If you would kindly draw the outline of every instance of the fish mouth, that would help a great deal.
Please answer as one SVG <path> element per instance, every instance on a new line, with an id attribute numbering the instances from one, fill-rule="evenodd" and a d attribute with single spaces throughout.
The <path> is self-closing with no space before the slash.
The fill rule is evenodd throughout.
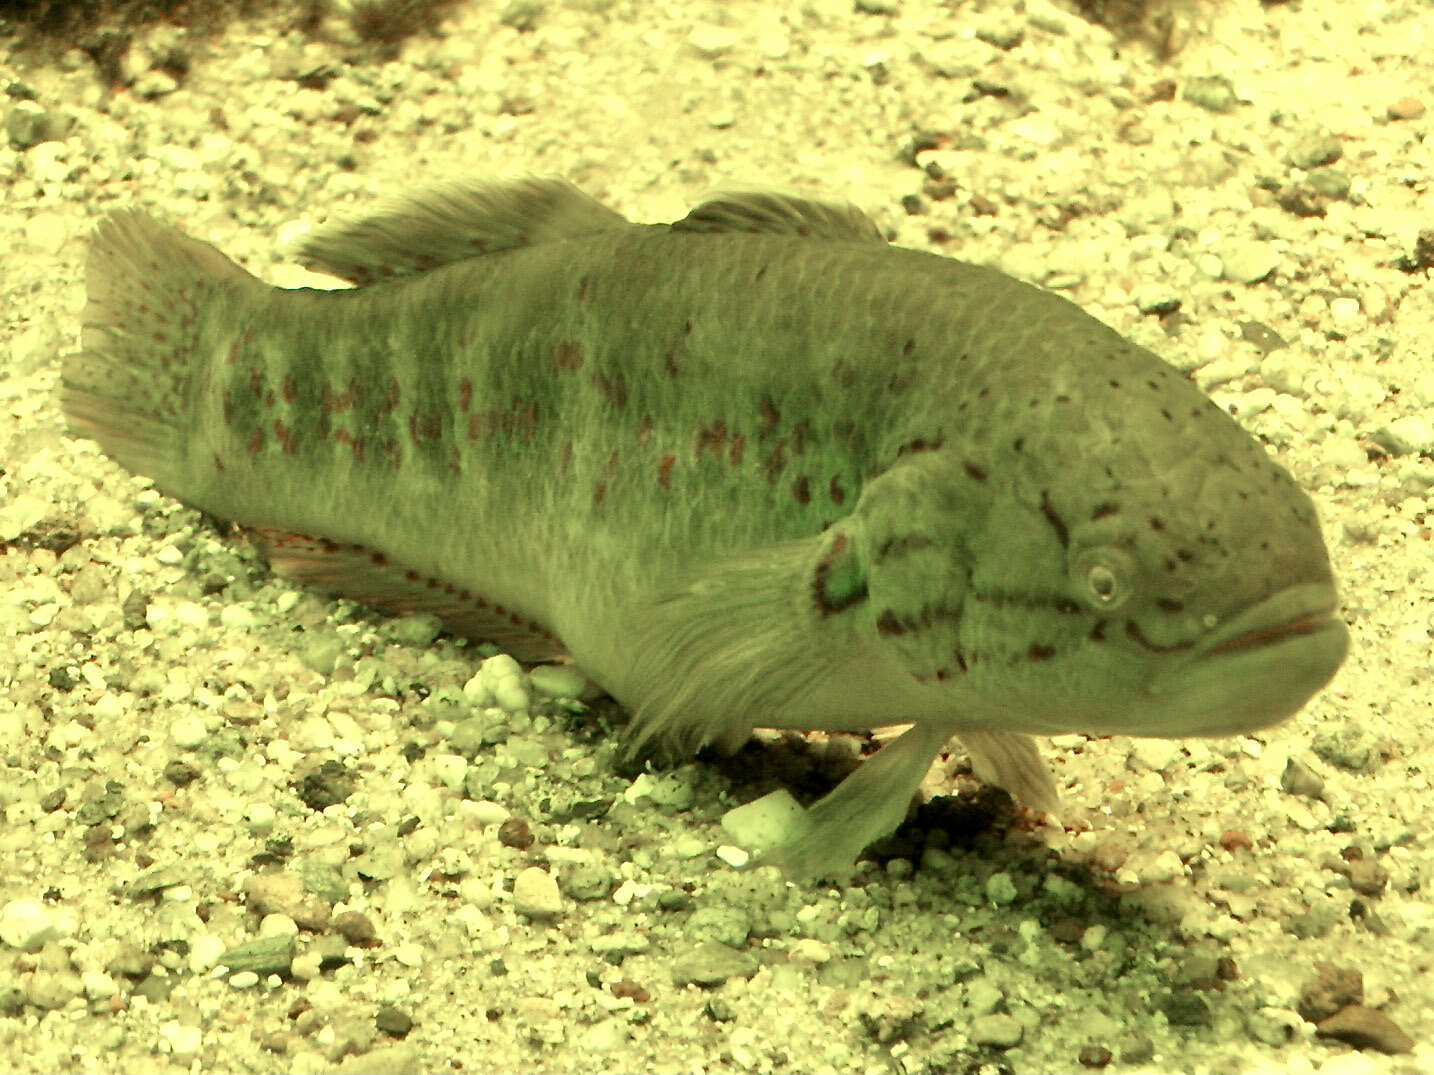
<path id="1" fill-rule="evenodd" d="M 1158 712 L 1157 723 L 1178 724 L 1181 730 L 1153 730 L 1145 734 L 1217 735 L 1241 733 L 1275 724 L 1294 713 L 1333 677 L 1348 651 L 1348 628 L 1336 617 L 1337 595 L 1332 584 L 1318 583 L 1289 587 L 1244 610 L 1206 634 L 1154 677 L 1147 689 Z"/>

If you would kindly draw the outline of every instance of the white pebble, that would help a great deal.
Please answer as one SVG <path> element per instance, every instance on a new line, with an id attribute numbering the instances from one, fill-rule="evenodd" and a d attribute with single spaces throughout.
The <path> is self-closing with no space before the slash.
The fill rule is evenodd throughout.
<path id="1" fill-rule="evenodd" d="M 412 968 L 421 967 L 424 961 L 424 951 L 421 945 L 411 942 L 406 942 L 398 945 L 393 949 L 393 955 L 396 961 L 405 966 Z"/>
<path id="2" fill-rule="evenodd" d="M 205 933 L 191 938 L 188 962 L 189 969 L 195 973 L 201 974 L 215 967 L 228 947 L 225 941 L 216 935 Z"/>
<path id="3" fill-rule="evenodd" d="M 228 982 L 231 987 L 237 989 L 249 989 L 258 984 L 259 978 L 258 974 L 251 969 L 237 972 L 229 977 Z"/>
<path id="4" fill-rule="evenodd" d="M 75 926 L 71 916 L 37 899 L 19 898 L 6 903 L 0 910 L 0 941 L 10 947 L 29 952 L 38 951 L 46 942 L 71 934 Z"/>
<path id="5" fill-rule="evenodd" d="M 81 980 L 86 996 L 92 1000 L 106 1000 L 118 994 L 118 985 L 110 975 L 101 971 L 91 970 L 81 972 Z"/>
<path id="6" fill-rule="evenodd" d="M 171 740 L 176 747 L 185 750 L 195 749 L 205 741 L 207 734 L 204 722 L 199 716 L 189 715 L 176 718 L 171 722 L 169 730 Z"/>
<path id="7" fill-rule="evenodd" d="M 187 1063 L 198 1053 L 202 1043 L 202 1032 L 198 1027 L 184 1026 L 175 1019 L 161 1025 L 159 1029 L 160 1035 L 173 1057 Z"/>
<path id="8" fill-rule="evenodd" d="M 257 836 L 266 836 L 273 830 L 277 817 L 274 807 L 267 803 L 253 803 L 246 809 L 245 814 L 251 834 Z"/>
<path id="9" fill-rule="evenodd" d="M 556 881 L 550 874 L 538 867 L 530 867 L 520 872 L 516 877 L 513 890 L 514 909 L 519 913 L 536 918 L 552 918 L 561 914 L 563 909 L 562 898 Z"/>
<path id="10" fill-rule="evenodd" d="M 1335 324 L 1347 326 L 1357 320 L 1360 316 L 1360 305 L 1357 299 L 1350 297 L 1336 297 L 1330 301 L 1329 306 L 1331 319 Z"/>
<path id="11" fill-rule="evenodd" d="M 433 759 L 434 772 L 438 779 L 443 785 L 451 790 L 456 790 L 462 786 L 468 767 L 468 762 L 462 755 L 452 754 L 440 754 Z"/>
<path id="12" fill-rule="evenodd" d="M 726 844 L 717 846 L 714 853 L 716 857 L 734 869 L 741 869 L 747 866 L 751 859 L 750 853 L 741 848 Z"/>
<path id="13" fill-rule="evenodd" d="M 286 914 L 274 912 L 263 916 L 259 925 L 258 933 L 260 937 L 279 936 L 297 936 L 299 931 L 296 922 Z"/>

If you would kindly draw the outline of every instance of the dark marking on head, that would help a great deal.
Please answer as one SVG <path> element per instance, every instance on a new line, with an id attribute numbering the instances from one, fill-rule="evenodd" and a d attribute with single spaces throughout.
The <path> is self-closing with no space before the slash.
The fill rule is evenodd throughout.
<path id="1" fill-rule="evenodd" d="M 282 396 L 285 402 L 292 405 L 297 399 L 298 391 L 296 378 L 291 374 L 286 374 L 283 380 L 282 387 Z"/>
<path id="2" fill-rule="evenodd" d="M 732 436 L 729 454 L 729 463 L 734 466 L 740 465 L 744 456 L 745 438 L 742 433 L 737 433 Z"/>
<path id="3" fill-rule="evenodd" d="M 841 475 L 835 473 L 830 479 L 828 492 L 830 500 L 835 504 L 840 506 L 845 503 L 846 494 L 841 482 Z"/>
<path id="4" fill-rule="evenodd" d="M 212 458 L 215 471 L 221 474 L 225 472 L 225 466 L 221 458 L 218 453 L 212 453 Z"/>
<path id="5" fill-rule="evenodd" d="M 1055 655 L 1055 651 L 1054 647 L 1034 643 L 1028 648 L 1027 655 L 1028 660 L 1035 661 L 1044 661 L 1052 659 Z"/>
<path id="6" fill-rule="evenodd" d="M 671 492 L 671 478 L 673 467 L 675 463 L 675 454 L 667 453 L 660 458 L 658 465 L 658 485 L 666 492 Z"/>
<path id="7" fill-rule="evenodd" d="M 664 356 L 664 366 L 669 377 L 675 378 L 680 374 L 680 369 L 676 361 L 676 354 L 679 346 L 674 343 L 666 352 Z"/>
<path id="8" fill-rule="evenodd" d="M 979 483 L 983 483 L 987 480 L 988 474 L 985 469 L 975 464 L 968 461 L 963 461 L 963 468 L 966 474 L 973 480 Z"/>
<path id="9" fill-rule="evenodd" d="M 468 413 L 471 406 L 473 395 L 473 385 L 470 379 L 464 378 L 460 381 L 459 388 L 459 395 L 460 409 L 462 413 Z"/>
<path id="10" fill-rule="evenodd" d="M 248 450 L 251 455 L 257 455 L 261 450 L 263 446 L 263 440 L 262 433 L 257 429 L 252 433 L 247 446 Z"/>
<path id="11" fill-rule="evenodd" d="M 968 671 L 968 658 L 961 648 L 958 647 L 953 650 L 953 659 L 958 670 L 964 674 Z M 974 656 L 970 659 L 970 663 L 974 663 Z"/>
<path id="12" fill-rule="evenodd" d="M 232 424 L 233 420 L 233 408 L 232 397 L 230 389 L 227 386 L 222 389 L 221 400 L 222 415 L 226 424 Z"/>
<path id="13" fill-rule="evenodd" d="M 1111 502 L 1103 502 L 1094 508 L 1090 517 L 1092 522 L 1118 514 L 1120 509 L 1118 504 Z"/>
<path id="14" fill-rule="evenodd" d="M 865 578 L 846 592 L 835 596 L 829 593 L 829 582 L 834 581 L 830 577 L 839 558 L 845 554 L 849 545 L 849 540 L 844 534 L 838 536 L 816 566 L 813 575 L 813 598 L 815 606 L 823 617 L 839 614 L 869 598 Z"/>
<path id="15" fill-rule="evenodd" d="M 554 373 L 577 371 L 582 365 L 584 356 L 581 342 L 574 340 L 562 340 L 557 343 L 554 349 L 550 363 L 550 370 Z"/>
<path id="16" fill-rule="evenodd" d="M 1068 547 L 1069 535 L 1067 526 L 1057 513 L 1049 500 L 1048 491 L 1043 490 L 1041 496 L 1040 510 L 1055 532 L 1059 543 L 1063 547 Z"/>
<path id="17" fill-rule="evenodd" d="M 402 464 L 402 450 L 398 441 L 393 438 L 389 438 L 384 442 L 383 449 L 384 453 L 393 469 L 399 469 Z"/>
<path id="18" fill-rule="evenodd" d="M 876 621 L 877 634 L 882 637 L 895 637 L 907 633 L 907 629 L 897 618 L 890 609 L 881 612 Z"/>
<path id="19" fill-rule="evenodd" d="M 859 374 L 852 364 L 845 359 L 839 359 L 833 364 L 832 371 L 833 380 L 842 388 L 849 388 L 856 384 Z"/>
<path id="20" fill-rule="evenodd" d="M 402 398 L 401 388 L 396 376 L 390 376 L 384 401 L 380 409 L 385 412 L 391 412 L 396 409 Z"/>
<path id="21" fill-rule="evenodd" d="M 805 506 L 810 503 L 810 484 L 808 476 L 800 475 L 793 483 L 792 490 L 795 498 L 800 505 Z"/>
<path id="22" fill-rule="evenodd" d="M 1127 637 L 1148 651 L 1158 653 L 1165 653 L 1176 652 L 1191 648 L 1192 642 L 1179 642 L 1164 646 L 1154 643 L 1145 638 L 1137 623 L 1133 620 L 1126 620 L 1125 632 Z"/>
<path id="23" fill-rule="evenodd" d="M 603 501 L 605 497 L 608 483 L 604 480 L 599 480 L 596 484 L 594 492 L 593 501 L 594 506 L 600 505 Z"/>
<path id="24" fill-rule="evenodd" d="M 596 390 L 603 396 L 614 409 L 620 410 L 624 408 L 627 402 L 628 394 L 627 387 L 624 375 L 620 370 L 609 376 L 598 373 L 592 375 L 591 382 Z"/>
<path id="25" fill-rule="evenodd" d="M 1149 524 L 1152 530 L 1158 532 L 1164 531 L 1165 527 L 1163 520 L 1158 517 L 1151 517 L 1149 520 Z"/>
<path id="26" fill-rule="evenodd" d="M 903 357 L 910 357 L 914 352 L 916 345 L 914 338 L 908 338 L 904 343 L 901 350 Z"/>
<path id="27" fill-rule="evenodd" d="M 560 446 L 559 453 L 559 459 L 560 471 L 565 474 L 569 471 L 574 457 L 574 446 L 571 438 L 565 438 Z"/>
<path id="28" fill-rule="evenodd" d="M 1183 602 L 1173 599 L 1162 597 L 1157 597 L 1154 602 L 1157 607 L 1163 611 L 1169 613 L 1178 613 L 1184 610 L 1184 606 Z"/>
<path id="29" fill-rule="evenodd" d="M 885 541 L 876 552 L 874 559 L 874 563 L 881 563 L 894 556 L 906 556 L 915 551 L 935 546 L 935 540 L 912 531 L 898 538 L 891 538 Z"/>
<path id="30" fill-rule="evenodd" d="M 653 420 L 651 414 L 644 414 L 639 424 L 635 435 L 637 443 L 641 445 L 647 444 L 650 440 L 653 426 Z"/>
<path id="31" fill-rule="evenodd" d="M 576 294 L 577 298 L 580 302 L 589 302 L 594 296 L 595 288 L 591 276 L 587 274 L 585 274 L 579 278 Z"/>
<path id="32" fill-rule="evenodd" d="M 898 457 L 908 454 L 941 449 L 945 438 L 939 434 L 935 438 L 928 440 L 924 438 L 916 438 L 904 444 L 898 448 Z"/>
<path id="33" fill-rule="evenodd" d="M 768 266 L 763 263 L 757 270 L 753 278 L 755 282 L 760 282 L 766 275 L 768 271 Z"/>

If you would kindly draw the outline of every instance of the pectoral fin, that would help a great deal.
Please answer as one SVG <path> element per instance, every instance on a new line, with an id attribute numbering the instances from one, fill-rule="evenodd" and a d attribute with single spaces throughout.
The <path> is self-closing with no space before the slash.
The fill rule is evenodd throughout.
<path id="1" fill-rule="evenodd" d="M 1054 782 L 1031 736 L 1015 733 L 983 730 L 979 731 L 963 731 L 958 735 L 971 756 L 973 773 L 980 779 L 1003 789 L 1022 804 L 1041 811 L 1054 812 L 1059 808 L 1059 797 Z"/>
<path id="2" fill-rule="evenodd" d="M 791 839 L 761 857 L 758 863 L 777 865 L 794 878 L 807 879 L 824 877 L 843 878 L 849 874 L 858 855 L 869 844 L 895 830 L 905 818 L 916 789 L 949 736 L 949 727 L 918 722 L 867 760 L 808 810 Z"/>

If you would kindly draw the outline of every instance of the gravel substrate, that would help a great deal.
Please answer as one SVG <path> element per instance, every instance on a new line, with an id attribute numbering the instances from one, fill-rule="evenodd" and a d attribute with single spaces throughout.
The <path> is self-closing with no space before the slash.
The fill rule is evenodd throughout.
<path id="1" fill-rule="evenodd" d="M 883 0 L 677 4 L 472 0 L 386 58 L 337 15 L 305 31 L 276 16 L 193 37 L 166 25 L 142 31 L 101 77 L 91 52 L 11 48 L 0 65 L 7 144 L 0 146 L 4 306 L 0 335 L 0 807 L 0 1068 L 18 1071 L 948 1071 L 1434 1072 L 1434 831 L 1430 828 L 1434 594 L 1434 292 L 1434 29 L 1427 4 L 1310 0 L 1183 7 L 1163 41 L 1121 41 L 1058 5 Z M 1332 685 L 1286 726 L 1250 738 L 1200 741 L 1059 738 L 1044 744 L 1067 807 L 1066 829 L 1037 823 L 979 788 L 957 753 L 927 780 L 934 799 L 844 885 L 793 885 L 747 861 L 720 822 L 728 810 L 785 786 L 809 801 L 849 764 L 859 741 L 751 746 L 737 759 L 636 774 L 617 758 L 623 716 L 558 667 L 531 674 L 507 657 L 441 633 L 425 616 L 391 621 L 274 578 L 240 540 L 64 434 L 56 400 L 60 356 L 78 345 L 87 232 L 106 210 L 135 204 L 173 221 L 277 284 L 307 279 L 286 257 L 303 226 L 428 179 L 530 173 L 562 175 L 636 220 L 671 220 L 711 189 L 775 188 L 853 201 L 904 244 L 991 264 L 1060 292 L 1181 368 L 1267 443 L 1319 502 L 1353 637 L 1352 655 Z"/>

